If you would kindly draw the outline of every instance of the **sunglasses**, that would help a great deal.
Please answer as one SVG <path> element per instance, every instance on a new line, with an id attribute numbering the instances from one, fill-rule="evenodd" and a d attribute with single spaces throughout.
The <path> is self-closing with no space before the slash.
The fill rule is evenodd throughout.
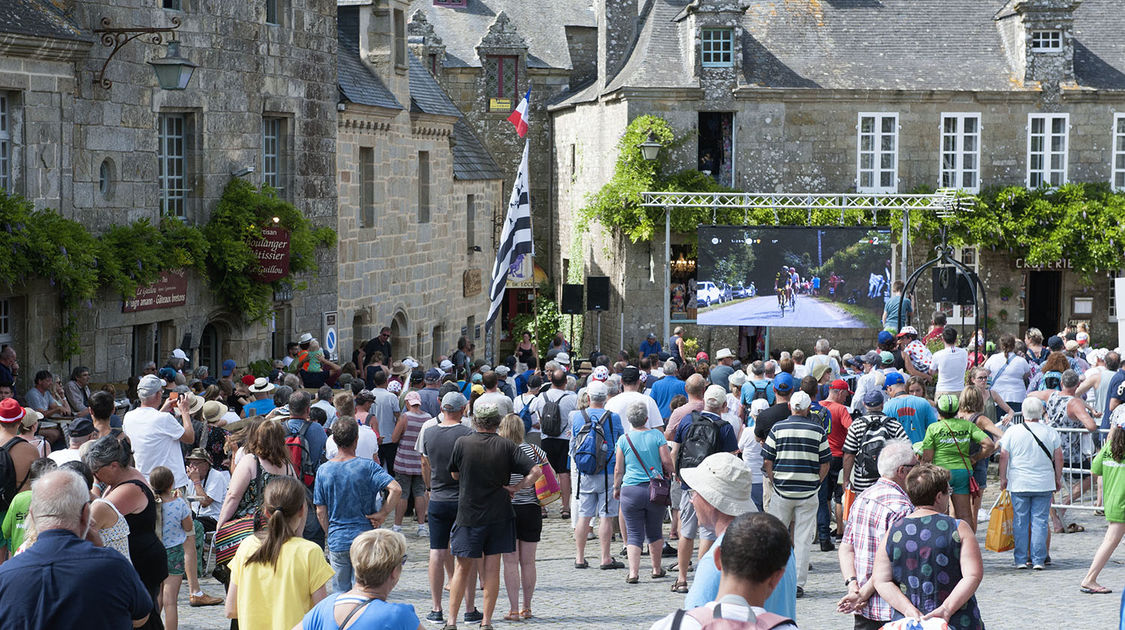
<path id="1" fill-rule="evenodd" d="M 404 554 L 402 558 L 402 566 L 405 567 L 408 558 L 407 554 Z"/>

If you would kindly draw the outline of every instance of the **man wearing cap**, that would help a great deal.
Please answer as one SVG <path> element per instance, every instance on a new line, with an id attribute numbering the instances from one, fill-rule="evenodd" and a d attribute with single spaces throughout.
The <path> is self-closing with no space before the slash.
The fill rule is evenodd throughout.
<path id="1" fill-rule="evenodd" d="M 654 332 L 649 332 L 646 336 L 645 340 L 640 343 L 639 348 L 639 353 L 640 357 L 647 357 L 651 355 L 658 354 L 663 350 Z"/>
<path id="2" fill-rule="evenodd" d="M 490 627 L 498 594 L 501 554 L 515 552 L 515 516 L 511 503 L 511 496 L 521 490 L 532 487 L 542 474 L 540 466 L 534 462 L 513 442 L 496 434 L 502 417 L 496 407 L 475 405 L 473 423 L 476 433 L 459 438 L 454 444 L 448 465 L 449 475 L 460 483 L 457 514 L 450 541 L 456 565 L 450 593 L 451 621 L 455 620 L 471 571 L 479 565 L 483 584 L 484 596 L 481 627 Z M 510 484 L 511 474 L 525 475 L 517 484 Z"/>
<path id="3" fill-rule="evenodd" d="M 654 399 L 663 419 L 667 422 L 671 414 L 670 403 L 672 398 L 678 395 L 686 395 L 684 381 L 680 378 L 678 373 L 679 367 L 674 361 L 670 360 L 664 366 L 665 376 L 655 383 L 648 391 L 648 395 Z"/>
<path id="4" fill-rule="evenodd" d="M 189 358 L 185 351 L 179 348 L 175 348 L 172 352 L 170 357 L 165 367 L 169 367 L 178 374 L 186 376 L 183 370 Z"/>
<path id="5" fill-rule="evenodd" d="M 931 352 L 919 339 L 918 331 L 913 326 L 906 326 L 897 334 L 897 341 L 904 359 L 906 371 L 913 376 L 917 376 L 925 381 L 929 381 L 933 365 L 933 357 Z"/>
<path id="6" fill-rule="evenodd" d="M 890 362 L 885 361 L 881 353 L 880 355 L 882 368 L 895 368 L 901 370 L 905 369 L 904 362 L 894 335 L 886 330 L 881 330 L 877 336 L 877 349 L 880 353 L 884 352 L 888 352 L 893 356 Z"/>
<path id="7" fill-rule="evenodd" d="M 696 422 L 718 424 L 718 434 L 710 446 L 708 456 L 721 452 L 732 453 L 738 451 L 738 441 L 732 426 L 721 417 L 727 406 L 726 391 L 719 386 L 711 385 L 703 392 L 703 412 L 692 412 L 680 421 L 670 442 L 672 461 L 682 487 L 682 495 L 679 503 L 680 515 L 680 539 L 677 549 L 677 565 L 678 577 L 672 588 L 673 592 L 687 593 L 687 575 L 691 562 L 695 537 L 701 538 L 700 551 L 705 552 L 715 540 L 715 532 L 708 526 L 698 521 L 693 505 L 691 487 L 680 471 L 696 466 L 685 466 L 682 450 L 686 441 L 698 439 L 707 433 L 692 427 Z"/>
<path id="8" fill-rule="evenodd" d="M 831 455 L 830 468 L 820 487 L 818 496 L 817 533 L 821 551 L 831 551 L 835 549 L 831 539 L 830 525 L 832 520 L 832 499 L 837 496 L 839 487 L 839 474 L 843 467 L 843 455 L 842 448 L 853 419 L 844 404 L 851 392 L 847 382 L 841 379 L 836 379 L 830 384 L 827 398 L 821 402 L 821 406 L 828 412 L 830 419 L 827 439 Z"/>
<path id="9" fill-rule="evenodd" d="M 16 494 L 29 489 L 30 485 L 28 481 L 31 465 L 39 456 L 36 447 L 19 436 L 21 423 L 27 412 L 14 397 L 0 401 L 0 447 L 7 451 L 13 462 L 15 491 L 11 497 L 0 497 L 0 523 L 6 514 L 12 497 Z M 7 558 L 7 541 L 0 535 L 0 562 Z"/>
<path id="10" fill-rule="evenodd" d="M 883 413 L 898 420 L 906 432 L 908 439 L 913 443 L 921 442 L 924 438 L 928 427 L 939 420 L 933 406 L 926 399 L 906 393 L 905 388 L 905 380 L 902 374 L 898 372 L 886 374 L 885 383 L 887 400 L 883 408 Z"/>
<path id="11" fill-rule="evenodd" d="M 72 470 L 54 470 L 35 481 L 30 507 L 38 532 L 38 541 L 26 551 L 0 567 L 0 628 L 79 628 L 95 630 L 141 627 L 151 614 L 160 614 L 130 561 L 115 550 L 95 546 L 84 538 L 91 525 L 89 489 L 82 477 Z"/>
<path id="12" fill-rule="evenodd" d="M 720 452 L 707 457 L 699 467 L 684 470 L 683 475 L 694 490 L 693 503 L 698 519 L 717 534 L 716 542 L 700 557 L 694 580 L 684 602 L 684 608 L 694 608 L 717 598 L 721 572 L 714 561 L 730 524 L 740 515 L 757 511 L 751 500 L 752 474 L 743 462 L 730 453 Z M 784 576 L 763 606 L 767 611 L 789 618 L 796 616 L 796 566 L 791 549 Z"/>
<path id="13" fill-rule="evenodd" d="M 272 395 L 275 386 L 265 377 L 255 378 L 252 384 L 248 386 L 249 393 L 253 396 L 254 400 L 243 407 L 243 417 L 247 418 L 259 415 L 266 415 L 273 411 L 275 407 Z"/>
<path id="14" fill-rule="evenodd" d="M 184 488 L 190 484 L 184 463 L 181 444 L 194 444 L 195 434 L 190 413 L 190 399 L 182 394 L 175 400 L 170 398 L 161 406 L 161 394 L 166 382 L 156 376 L 145 375 L 136 387 L 141 406 L 126 413 L 123 419 L 123 431 L 131 443 L 137 470 L 146 476 L 157 466 L 163 466 L 172 471 L 176 488 Z M 180 418 L 180 422 L 169 412 L 174 407 Z"/>
<path id="15" fill-rule="evenodd" d="M 883 415 L 884 400 L 881 392 L 873 390 L 868 392 L 862 402 L 866 409 L 864 414 L 856 416 L 849 427 L 842 447 L 843 459 L 843 487 L 859 495 L 877 481 L 879 477 L 878 470 L 870 469 L 871 457 L 877 458 L 881 449 L 879 437 L 884 445 L 893 440 L 909 441 L 906 433 L 897 418 Z M 865 465 L 861 467 L 856 467 L 856 457 L 862 449 L 864 451 Z"/>
<path id="16" fill-rule="evenodd" d="M 841 612 L 854 614 L 854 630 L 877 630 L 897 615 L 893 608 L 877 594 L 872 578 L 878 547 L 890 528 L 913 511 L 914 507 L 904 489 L 906 476 L 919 462 L 910 443 L 904 440 L 888 440 L 877 457 L 878 476 L 871 486 L 857 497 L 852 506 L 838 554 L 840 567 L 847 593 L 840 601 L 837 608 Z"/>
<path id="17" fill-rule="evenodd" d="M 774 495 L 766 510 L 778 518 L 787 526 L 792 525 L 797 567 L 797 597 L 802 597 L 808 571 L 810 546 L 817 524 L 818 490 L 830 468 L 831 454 L 823 427 L 807 417 L 813 400 L 804 392 L 798 391 L 792 395 L 789 405 L 793 415 L 771 427 L 762 449 L 763 471 L 772 482 Z"/>
<path id="18" fill-rule="evenodd" d="M 516 396 L 514 384 L 514 379 L 510 376 L 511 372 L 511 368 L 507 365 L 501 365 L 496 367 L 494 371 L 497 376 L 498 382 L 497 389 L 508 398 L 509 402 L 513 401 Z"/>
<path id="19" fill-rule="evenodd" d="M 201 447 L 192 450 L 185 459 L 187 463 L 187 474 L 191 484 L 188 494 L 199 500 L 192 502 L 193 512 L 205 531 L 214 531 L 230 481 L 230 473 L 213 468 L 210 454 Z"/>
<path id="20" fill-rule="evenodd" d="M 729 389 L 728 379 L 734 371 L 732 365 L 734 360 L 734 356 L 730 349 L 724 347 L 717 351 L 715 358 L 717 362 L 715 366 L 711 368 L 709 378 L 711 383 L 720 386 L 725 390 Z"/>
<path id="21" fill-rule="evenodd" d="M 460 392 L 451 392 L 442 397 L 440 422 L 430 427 L 420 435 L 423 475 L 428 481 L 430 489 L 430 498 L 428 506 L 429 539 L 430 543 L 428 571 L 432 600 L 431 611 L 426 619 L 433 622 L 443 622 L 442 601 L 446 563 L 451 557 L 449 551 L 451 532 L 457 516 L 459 496 L 459 482 L 449 474 L 449 461 L 455 444 L 459 438 L 473 434 L 473 430 L 461 422 L 468 402 Z M 476 579 L 468 579 L 465 585 L 468 615 L 476 611 L 475 598 Z M 449 620 L 452 624 L 456 622 L 455 616 Z"/>
<path id="22" fill-rule="evenodd" d="M 579 437 L 584 427 L 591 425 L 599 426 L 607 448 L 605 468 L 599 473 L 583 474 L 578 470 L 578 518 L 575 530 L 576 552 L 575 568 L 584 568 L 588 566 L 584 552 L 591 519 L 596 516 L 600 519 L 598 536 L 601 554 L 601 569 L 623 568 L 624 564 L 611 556 L 610 545 L 613 535 L 613 521 L 619 514 L 618 499 L 614 498 L 612 485 L 616 451 L 613 446 L 624 433 L 620 416 L 605 409 L 608 390 L 603 382 L 593 381 L 586 389 L 589 396 L 589 408 L 571 412 L 569 419 L 572 437 L 569 454 L 574 457 L 580 444 Z M 593 428 L 588 432 L 591 437 L 596 433 Z"/>
<path id="23" fill-rule="evenodd" d="M 754 429 L 755 435 L 760 442 L 764 442 L 773 426 L 790 416 L 790 409 L 789 404 L 790 398 L 794 392 L 796 384 L 792 376 L 783 371 L 774 378 L 772 388 L 776 402 L 759 414 L 755 422 Z M 769 499 L 769 493 L 767 493 L 767 507 Z M 744 401 L 744 407 L 749 405 Z"/>
<path id="24" fill-rule="evenodd" d="M 71 423 L 69 431 L 69 448 L 51 452 L 48 457 L 59 465 L 71 461 L 77 461 L 81 459 L 79 452 L 81 446 L 95 437 L 95 428 L 91 418 L 80 418 Z"/>

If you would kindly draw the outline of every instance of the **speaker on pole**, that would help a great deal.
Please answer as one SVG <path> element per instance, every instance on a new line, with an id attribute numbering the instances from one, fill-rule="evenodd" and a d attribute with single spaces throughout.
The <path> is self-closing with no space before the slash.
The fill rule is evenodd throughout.
<path id="1" fill-rule="evenodd" d="M 610 298 L 609 281 L 609 276 L 591 276 L 587 278 L 586 292 L 587 290 L 587 310 L 594 311 L 608 311 Z"/>
<path id="2" fill-rule="evenodd" d="M 932 269 L 933 287 L 933 298 L 935 302 L 944 302 L 965 306 L 974 304 L 971 279 L 952 266 L 943 266 Z"/>
<path id="3" fill-rule="evenodd" d="M 583 285 L 579 284 L 563 284 L 562 300 L 560 306 L 560 310 L 562 314 L 576 315 L 584 313 L 583 304 Z"/>

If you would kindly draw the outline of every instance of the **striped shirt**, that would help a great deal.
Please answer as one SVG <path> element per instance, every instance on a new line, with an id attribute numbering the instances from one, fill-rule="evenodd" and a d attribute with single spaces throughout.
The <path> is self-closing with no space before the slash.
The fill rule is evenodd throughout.
<path id="1" fill-rule="evenodd" d="M 907 435 L 902 426 L 896 418 L 886 416 L 881 413 L 873 411 L 865 415 L 856 417 L 849 428 L 842 449 L 843 454 L 857 455 L 865 442 L 870 438 L 875 438 L 880 434 L 884 439 L 884 443 L 894 440 L 907 440 Z M 865 475 L 857 466 L 853 466 L 850 481 L 852 490 L 857 494 L 862 492 L 873 485 L 879 478 L 877 472 L 868 471 Z"/>
<path id="2" fill-rule="evenodd" d="M 519 444 L 520 450 L 536 465 L 542 465 L 548 461 L 545 452 L 539 447 L 529 443 L 525 442 Z M 537 505 L 538 501 L 535 488 L 534 486 L 517 491 L 512 498 L 512 505 L 529 505 L 533 504 Z M 524 475 L 512 472 L 509 478 L 509 485 L 513 486 L 519 483 L 524 479 Z"/>
<path id="3" fill-rule="evenodd" d="M 427 414 L 423 413 L 416 414 L 407 410 L 400 415 L 400 421 L 405 420 L 406 427 L 400 439 L 394 463 L 395 472 L 410 475 L 422 475 L 421 454 L 414 448 L 422 426 L 426 421 L 432 419 Z"/>
<path id="4" fill-rule="evenodd" d="M 785 420 L 776 424 L 770 431 L 762 448 L 762 459 L 773 462 L 773 482 L 776 492 L 784 498 L 792 500 L 804 500 L 816 494 L 820 484 L 820 465 L 830 463 L 831 456 L 825 432 L 820 423 L 801 416 L 791 416 Z"/>

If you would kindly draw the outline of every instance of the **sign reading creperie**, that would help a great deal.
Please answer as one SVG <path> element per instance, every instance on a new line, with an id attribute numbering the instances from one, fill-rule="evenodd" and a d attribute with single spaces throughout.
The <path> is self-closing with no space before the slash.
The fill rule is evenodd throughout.
<path id="1" fill-rule="evenodd" d="M 185 270 L 180 269 L 162 272 L 159 278 L 154 282 L 148 285 L 138 287 L 133 298 L 123 300 L 123 312 L 126 313 L 184 306 L 186 305 L 187 279 Z"/>
<path id="2" fill-rule="evenodd" d="M 1039 271 L 1040 270 L 1066 270 L 1073 269 L 1072 262 L 1068 259 L 1063 259 L 1042 264 L 1030 264 L 1023 258 L 1016 258 L 1014 266 L 1018 269 L 1023 269 Z"/>

